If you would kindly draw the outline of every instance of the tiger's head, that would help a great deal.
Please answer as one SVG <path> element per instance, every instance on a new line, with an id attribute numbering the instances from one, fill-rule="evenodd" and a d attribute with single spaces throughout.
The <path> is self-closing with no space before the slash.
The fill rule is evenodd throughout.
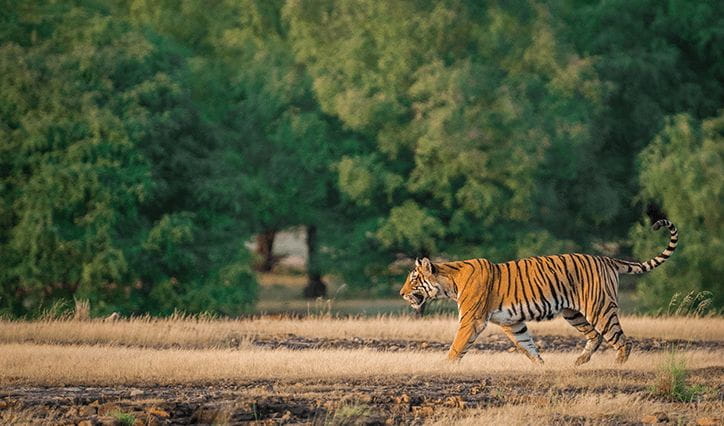
<path id="1" fill-rule="evenodd" d="M 417 259 L 415 263 L 415 267 L 408 276 L 400 292 L 401 297 L 409 302 L 412 308 L 421 315 L 427 301 L 446 296 L 446 295 L 439 280 L 437 268 L 432 264 L 428 258 Z"/>

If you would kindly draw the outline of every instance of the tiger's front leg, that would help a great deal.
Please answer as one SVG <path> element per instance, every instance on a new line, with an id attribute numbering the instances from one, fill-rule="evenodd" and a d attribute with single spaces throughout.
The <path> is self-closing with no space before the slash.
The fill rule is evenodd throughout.
<path id="1" fill-rule="evenodd" d="M 455 338 L 448 352 L 448 360 L 453 361 L 457 361 L 464 356 L 467 351 L 468 346 L 474 342 L 479 335 L 485 328 L 487 324 L 487 319 L 477 318 L 466 322 L 461 319 Z"/>

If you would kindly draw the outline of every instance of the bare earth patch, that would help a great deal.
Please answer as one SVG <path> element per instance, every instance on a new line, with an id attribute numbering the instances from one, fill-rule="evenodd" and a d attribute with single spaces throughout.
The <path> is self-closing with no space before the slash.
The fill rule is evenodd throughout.
<path id="1" fill-rule="evenodd" d="M 306 337 L 291 335 L 282 337 L 257 337 L 246 340 L 232 340 L 228 342 L 230 347 L 237 347 L 250 344 L 256 346 L 271 349 L 356 349 L 369 348 L 385 351 L 447 351 L 451 342 L 392 339 L 354 338 L 343 339 Z M 631 338 L 635 353 L 639 351 L 643 352 L 677 350 L 715 350 L 724 351 L 724 341 L 695 341 L 676 339 Z M 556 352 L 582 350 L 587 340 L 578 337 L 547 335 L 533 337 L 537 346 L 543 353 L 547 351 Z M 515 348 L 508 338 L 502 335 L 494 334 L 478 340 L 475 344 L 471 345 L 471 351 L 513 351 Z M 604 352 L 609 348 L 604 342 L 598 351 Z"/>
<path id="2" fill-rule="evenodd" d="M 650 395 L 643 384 L 653 378 L 648 374 L 622 370 L 603 372 L 606 383 L 598 383 L 602 377 L 601 371 L 580 372 L 576 382 L 561 386 L 560 378 L 552 374 L 527 376 L 508 373 L 490 374 L 472 378 L 421 378 L 414 377 L 351 379 L 343 381 L 330 380 L 217 382 L 207 385 L 108 387 L 13 387 L 0 390 L 0 399 L 6 406 L 5 411 L 32 413 L 33 417 L 51 422 L 74 423 L 85 419 L 102 420 L 115 412 L 127 413 L 146 424 L 172 423 L 176 424 L 261 422 L 266 423 L 307 422 L 321 424 L 342 420 L 338 413 L 356 413 L 351 420 L 363 424 L 379 424 L 420 423 L 434 421 L 446 423 L 463 420 L 490 423 L 492 418 L 504 419 L 513 412 L 520 422 L 582 423 L 625 424 L 637 423 L 642 413 L 625 409 L 625 404 L 633 404 L 637 410 L 652 411 L 666 409 L 673 422 L 690 423 L 701 417 L 714 416 L 724 409 L 721 383 L 695 405 L 670 402 Z M 721 378 L 724 368 L 692 371 L 692 380 L 708 381 L 712 374 Z M 539 411 L 536 407 L 555 406 L 559 412 Z M 576 409 L 574 402 L 587 404 L 587 411 Z"/>

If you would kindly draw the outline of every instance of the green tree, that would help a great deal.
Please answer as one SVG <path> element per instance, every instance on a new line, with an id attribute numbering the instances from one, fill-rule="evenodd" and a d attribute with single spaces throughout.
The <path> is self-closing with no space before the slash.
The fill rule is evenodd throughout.
<path id="1" fill-rule="evenodd" d="M 321 223 L 326 221 L 326 211 L 336 201 L 332 165 L 340 148 L 334 138 L 340 134 L 337 122 L 321 113 L 313 93 L 310 79 L 304 66 L 296 61 L 281 16 L 282 1 L 213 2 L 209 4 L 194 2 L 149 2 L 138 0 L 131 2 L 130 13 L 135 22 L 159 31 L 192 50 L 193 78 L 190 82 L 196 102 L 201 105 L 205 115 L 214 125 L 222 142 L 213 153 L 213 179 L 209 180 L 203 191 L 211 202 L 224 204 L 244 217 L 252 232 L 257 234 L 262 254 L 260 269 L 271 268 L 271 248 L 276 231 L 295 226 L 304 226 L 308 229 L 311 254 L 317 252 L 317 231 L 324 233 Z M 320 263 L 313 254 L 310 258 L 310 285 L 307 294 L 314 297 L 325 292 L 321 280 Z M 188 20 L 199 24 L 199 30 L 179 29 L 178 22 Z M 204 15 L 202 20 L 194 20 L 196 15 Z"/>
<path id="2" fill-rule="evenodd" d="M 88 298 L 98 313 L 111 311 L 169 313 L 176 309 L 195 312 L 210 311 L 232 314 L 248 309 L 254 298 L 255 285 L 243 246 L 245 234 L 229 232 L 240 228 L 228 211 L 205 204 L 200 189 L 210 174 L 209 154 L 216 143 L 188 93 L 179 82 L 189 73 L 184 56 L 164 39 L 135 31 L 125 20 L 106 16 L 106 10 L 89 7 L 59 7 L 53 3 L 49 8 L 24 6 L 13 10 L 17 28 L 25 29 L 43 21 L 41 34 L 29 38 L 8 36 L 0 48 L 2 79 L 0 116 L 1 162 L 0 248 L 3 252 L 0 301 L 3 310 L 15 313 L 29 312 L 57 299 Z M 43 19 L 49 12 L 54 19 Z"/>
<path id="3" fill-rule="evenodd" d="M 386 267 L 398 254 L 444 254 L 451 256 L 485 256 L 500 260 L 527 254 L 544 245 L 550 253 L 590 242 L 593 222 L 603 228 L 613 215 L 608 213 L 617 200 L 603 169 L 595 162 L 596 144 L 589 131 L 589 120 L 599 101 L 601 87 L 590 62 L 575 55 L 570 48 L 556 37 L 556 21 L 546 8 L 522 2 L 481 6 L 479 2 L 450 1 L 426 4 L 412 1 L 385 3 L 370 1 L 342 2 L 298 1 L 286 3 L 285 12 L 298 61 L 305 63 L 314 79 L 313 86 L 323 111 L 338 117 L 347 128 L 357 133 L 360 143 L 337 163 L 339 189 L 354 206 L 355 223 L 339 233 L 345 244 L 336 244 L 331 253 L 350 277 L 366 284 L 370 278 L 385 281 Z"/>
<path id="4" fill-rule="evenodd" d="M 591 131 L 598 140 L 597 160 L 607 172 L 617 196 L 610 210 L 614 226 L 608 227 L 612 237 L 619 238 L 637 221 L 640 208 L 631 208 L 631 202 L 639 191 L 639 178 L 636 163 L 637 156 L 663 127 L 667 116 L 685 112 L 698 120 L 716 115 L 724 102 L 724 42 L 724 11 L 716 1 L 693 2 L 685 0 L 660 1 L 650 0 L 615 0 L 602 2 L 572 1 L 559 3 L 558 15 L 566 17 L 562 32 L 573 44 L 580 55 L 589 59 L 602 82 L 602 106 L 596 110 L 591 123 Z"/>
<path id="5" fill-rule="evenodd" d="M 721 207 L 724 203 L 724 113 L 700 122 L 684 114 L 669 117 L 664 128 L 639 156 L 641 192 L 640 198 L 650 200 L 657 200 L 672 221 L 678 226 L 680 234 L 680 245 L 667 264 L 642 277 L 637 283 L 638 295 L 644 309 L 664 309 L 675 294 L 684 295 L 692 292 L 707 291 L 711 293 L 714 308 L 718 310 L 724 307 L 724 295 L 721 278 L 724 274 L 724 261 L 720 254 L 724 248 L 724 218 Z M 631 232 L 635 255 L 641 259 L 648 259 L 665 248 L 666 238 L 659 233 L 652 233 L 648 226 L 636 225 Z"/>

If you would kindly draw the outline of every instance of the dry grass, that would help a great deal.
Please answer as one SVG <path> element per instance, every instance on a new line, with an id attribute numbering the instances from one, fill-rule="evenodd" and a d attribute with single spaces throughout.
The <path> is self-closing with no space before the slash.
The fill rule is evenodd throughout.
<path id="1" fill-rule="evenodd" d="M 658 413 L 668 413 L 667 417 L 676 424 L 690 424 L 703 417 L 717 418 L 721 420 L 724 404 L 720 401 L 712 401 L 684 406 L 678 404 L 655 401 L 641 394 L 583 394 L 574 396 L 549 395 L 535 402 L 509 403 L 500 407 L 454 413 L 442 417 L 432 424 L 443 425 L 454 424 L 463 426 L 484 425 L 575 424 L 594 424 L 601 423 L 612 424 L 633 422 L 638 424 L 643 416 Z"/>
<path id="2" fill-rule="evenodd" d="M 64 414 L 57 410 L 51 409 L 38 409 L 35 407 L 25 409 L 20 409 L 12 408 L 0 410 L 0 424 L 7 425 L 51 425 L 57 423 L 56 419 Z"/>
<path id="3" fill-rule="evenodd" d="M 372 301 L 365 299 L 320 299 L 311 301 L 306 299 L 282 298 L 278 296 L 276 298 L 260 299 L 255 306 L 255 311 L 263 315 L 292 313 L 303 314 L 310 316 L 326 316 L 330 313 L 341 316 L 352 315 L 374 316 L 379 315 L 400 315 L 410 311 L 409 306 L 396 299 L 380 299 Z"/>
<path id="4" fill-rule="evenodd" d="M 64 346 L 24 344 L 0 344 L 0 385 L 17 384 L 50 385 L 93 385 L 204 383 L 222 380 L 285 379 L 305 379 L 386 376 L 472 376 L 503 372 L 516 372 L 532 374 L 555 373 L 556 377 L 573 377 L 577 372 L 595 369 L 619 369 L 614 363 L 613 351 L 596 356 L 590 363 L 578 368 L 572 366 L 575 357 L 574 353 L 551 353 L 546 356 L 546 365 L 541 368 L 532 364 L 520 354 L 502 353 L 487 354 L 471 353 L 460 363 L 448 363 L 441 354 L 424 352 L 384 352 L 368 350 L 310 350 L 298 351 L 282 349 L 272 350 L 245 348 L 238 350 L 199 350 L 151 349 L 105 346 L 72 345 Z M 705 351 L 681 352 L 687 358 L 689 367 L 693 369 L 723 365 L 722 353 Z M 641 353 L 634 357 L 621 369 L 652 373 L 661 360 L 662 354 Z"/>
<path id="5" fill-rule="evenodd" d="M 165 348 L 173 347 L 188 348 L 203 348 L 228 347 L 230 341 L 239 341 L 258 336 L 284 336 L 290 334 L 308 337 L 333 338 L 365 338 L 419 340 L 448 342 L 452 340 L 456 327 L 456 317 L 433 317 L 422 319 L 407 317 L 380 316 L 376 318 L 350 318 L 346 319 L 312 318 L 302 319 L 284 318 L 280 319 L 266 318 L 232 320 L 176 317 L 160 319 L 144 318 L 106 322 L 98 320 L 90 321 L 57 320 L 37 321 L 0 321 L 0 343 L 87 344 L 102 344 Z M 624 317 L 620 320 L 628 336 L 670 339 L 724 341 L 724 317 L 701 318 L 677 317 L 660 318 L 642 317 Z M 539 323 L 530 323 L 529 327 L 535 335 L 549 335 L 580 336 L 576 330 L 570 327 L 562 318 Z M 491 324 L 480 339 L 492 333 L 500 333 L 499 327 Z"/>
<path id="6" fill-rule="evenodd" d="M 85 321 L 90 319 L 90 304 L 88 300 L 82 299 L 76 299 L 74 305 L 73 316 L 73 320 L 80 321 Z"/>
<path id="7" fill-rule="evenodd" d="M 228 398 L 221 402 L 213 397 L 208 422 L 234 422 L 260 399 L 266 400 L 265 420 L 273 409 L 280 420 L 288 410 L 296 411 L 292 420 L 331 423 L 351 423 L 368 418 L 406 422 L 436 419 L 443 424 L 582 424 L 639 422 L 643 415 L 664 411 L 674 423 L 693 423 L 700 417 L 721 417 L 724 407 L 720 392 L 724 377 L 724 351 L 690 350 L 676 353 L 684 360 L 688 375 L 685 385 L 705 390 L 702 398 L 691 404 L 656 395 L 652 390 L 660 368 L 670 354 L 661 351 L 635 352 L 623 367 L 614 363 L 615 351 L 598 352 L 588 365 L 573 367 L 577 352 L 544 352 L 545 367 L 534 366 L 521 354 L 502 352 L 488 353 L 472 351 L 460 363 L 447 363 L 444 352 L 328 349 L 263 349 L 249 343 L 254 337 L 282 337 L 292 334 L 304 337 L 420 340 L 450 342 L 456 327 L 456 317 L 442 316 L 423 318 L 384 316 L 373 318 L 291 318 L 221 319 L 180 317 L 123 319 L 115 321 L 84 320 L 82 315 L 75 319 L 34 321 L 0 321 L 0 389 L 37 389 L 35 406 L 12 405 L 0 412 L 0 423 L 58 423 L 68 419 L 64 411 L 55 411 L 57 395 L 62 395 L 63 387 L 43 400 L 47 387 L 79 386 L 87 394 L 87 386 L 107 386 L 117 389 L 130 386 L 191 385 L 209 391 L 228 389 Z M 643 338 L 724 341 L 724 318 L 663 318 L 625 317 L 621 321 L 628 335 Z M 576 331 L 561 319 L 550 322 L 529 324 L 537 335 L 579 335 Z M 466 408 L 449 411 L 443 403 L 449 395 L 467 391 L 470 383 L 481 383 L 479 393 L 467 395 Z M 403 388 L 423 405 L 414 407 L 395 400 Z M 188 413 L 177 411 L 172 418 L 189 421 Z M 134 413 L 146 415 L 138 401 L 133 401 Z M 370 405 L 373 391 L 384 407 Z M 177 399 L 186 401 L 187 395 L 173 387 Z M 485 334 L 499 333 L 499 329 L 491 325 Z M 320 401 L 331 411 L 319 411 Z M 431 409 L 427 415 L 413 409 Z M 286 406 L 275 401 L 291 401 Z"/>

